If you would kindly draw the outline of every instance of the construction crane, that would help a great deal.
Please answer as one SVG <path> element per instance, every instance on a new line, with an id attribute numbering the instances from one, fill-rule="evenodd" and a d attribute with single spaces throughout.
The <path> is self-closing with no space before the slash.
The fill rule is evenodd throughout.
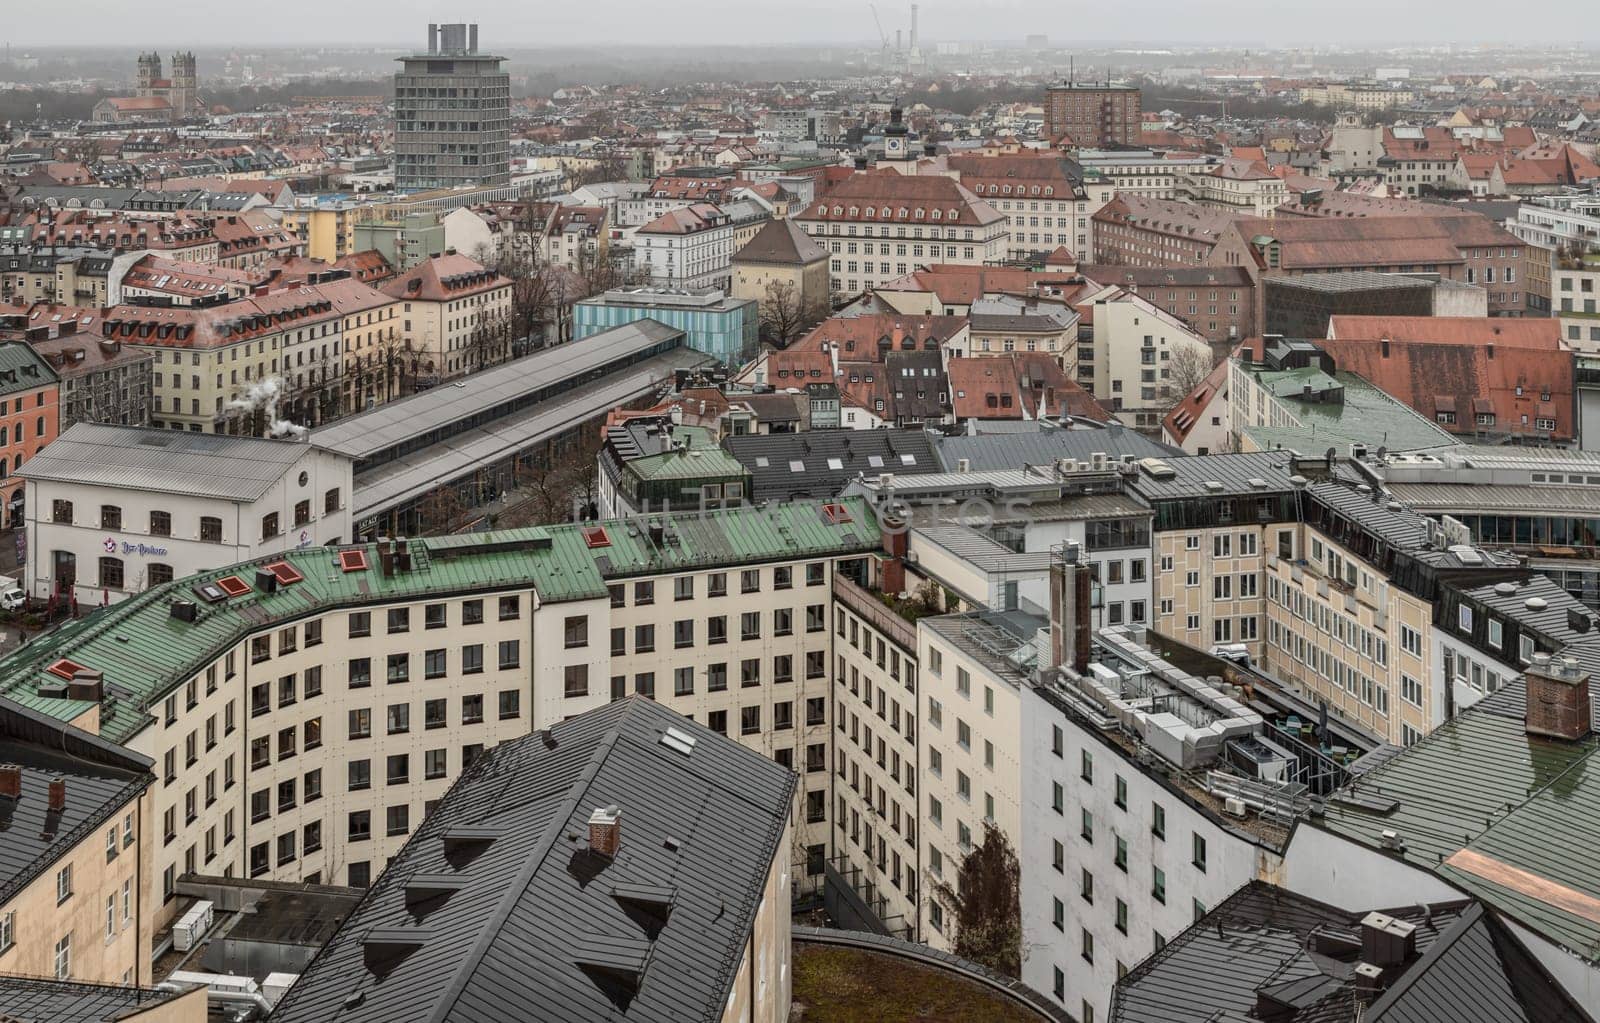
<path id="1" fill-rule="evenodd" d="M 887 55 L 890 50 L 889 38 L 883 28 L 875 4 L 869 2 L 869 8 L 872 13 L 876 27 L 880 35 L 882 52 Z"/>

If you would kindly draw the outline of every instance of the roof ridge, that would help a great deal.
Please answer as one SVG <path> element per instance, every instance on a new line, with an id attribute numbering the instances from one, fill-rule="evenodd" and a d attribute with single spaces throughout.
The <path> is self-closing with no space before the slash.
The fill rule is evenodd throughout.
<path id="1" fill-rule="evenodd" d="M 1420 980 L 1434 964 L 1469 933 L 1485 915 L 1483 905 L 1480 901 L 1474 900 L 1449 927 L 1442 931 L 1426 952 L 1387 989 L 1382 996 L 1370 1005 L 1365 1020 L 1369 1023 L 1375 1023 L 1386 1012 L 1400 1001 L 1406 992 Z"/>
<path id="2" fill-rule="evenodd" d="M 570 788 L 558 811 L 552 815 L 546 833 L 532 852 L 526 856 L 513 882 L 507 885 L 504 894 L 479 930 L 475 941 L 443 992 L 428 1020 L 432 1023 L 445 1023 L 466 987 L 534 877 L 566 828 L 567 823 L 622 736 L 622 725 L 639 706 L 634 701 L 643 697 L 631 697 L 622 701 L 623 709 L 616 713 L 614 721 L 597 743 L 583 772 Z M 530 736 L 523 741 L 536 741 Z M 489 757 L 479 762 L 488 763 Z"/>

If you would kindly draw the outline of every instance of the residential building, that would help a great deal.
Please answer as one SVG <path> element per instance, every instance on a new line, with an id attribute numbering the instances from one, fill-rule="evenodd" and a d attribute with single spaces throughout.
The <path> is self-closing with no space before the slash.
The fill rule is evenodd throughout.
<path id="1" fill-rule="evenodd" d="M 1105 200 L 1092 200 L 1075 165 L 1058 154 L 1042 152 L 1034 156 L 948 156 L 943 164 L 967 188 L 990 204 L 1006 218 L 1009 237 L 1007 255 L 1013 258 L 1028 258 L 1064 247 L 1073 253 L 1090 253 L 1090 218 Z"/>
<path id="2" fill-rule="evenodd" d="M 100 736 L 139 752 L 161 765 L 148 820 L 159 822 L 161 838 L 147 856 L 158 926 L 176 915 L 178 875 L 194 873 L 368 886 L 424 819 L 427 808 L 485 748 L 553 726 L 573 715 L 638 692 L 795 770 L 823 757 L 795 794 L 796 838 L 782 843 L 793 880 L 817 884 L 829 831 L 826 765 L 830 581 L 839 570 L 863 579 L 882 538 L 863 502 L 843 500 L 659 517 L 645 526 L 630 520 L 286 552 L 157 587 L 103 611 L 97 629 L 59 631 L 0 662 L 0 695 L 66 720 L 97 726 Z M 100 673 L 111 681 L 100 699 L 58 695 L 43 664 Z"/>
<path id="3" fill-rule="evenodd" d="M 511 356 L 511 311 L 513 282 L 465 256 L 449 251 L 429 258 L 381 286 L 381 292 L 400 303 L 400 347 L 407 351 L 414 368 L 410 374 L 417 386 L 432 386 L 503 362 Z"/>
<path id="4" fill-rule="evenodd" d="M 273 1010 L 278 1021 L 391 1021 L 512 1014 L 518 1019 L 558 1021 L 614 1015 L 622 1003 L 633 1017 L 785 1023 L 790 1013 L 790 856 L 794 773 L 647 699 L 635 697 L 564 720 L 485 752 L 442 797 L 335 937 Z M 353 986 L 364 996 L 352 1006 Z"/>
<path id="5" fill-rule="evenodd" d="M 905 175 L 892 171 L 857 172 L 833 187 L 819 200 L 793 217 L 804 231 L 830 252 L 831 290 L 852 295 L 906 275 L 918 267 L 934 263 L 980 265 L 1000 259 L 1010 246 L 1006 218 L 989 203 L 952 179 L 935 175 Z"/>
<path id="6" fill-rule="evenodd" d="M 1113 413 L 1130 412 L 1134 425 L 1153 431 L 1159 427 L 1163 414 L 1191 388 L 1190 379 L 1202 379 L 1215 362 L 1209 342 L 1183 320 L 1166 312 L 1141 295 L 1110 286 L 1078 304 L 1092 313 L 1092 341 L 1079 341 L 1077 380 Z"/>
<path id="7" fill-rule="evenodd" d="M 0 314 L 0 338 L 27 341 L 59 377 L 60 431 L 64 431 L 79 422 L 101 422 L 114 425 L 143 426 L 150 422 L 153 370 L 153 356 L 100 337 L 101 308 L 35 305 L 24 313 Z"/>
<path id="8" fill-rule="evenodd" d="M 18 473 L 27 483 L 25 511 L 29 542 L 22 586 L 34 599 L 91 606 L 115 602 L 195 573 L 288 551 L 339 543 L 350 540 L 351 460 L 303 442 L 82 424 L 66 431 Z"/>
<path id="9" fill-rule="evenodd" d="M 150 875 L 142 866 L 152 854 L 150 760 L 96 737 L 85 731 L 0 697 L 0 810 L 7 822 L 5 867 L 0 872 L 0 969 L 7 975 L 104 984 L 150 985 L 152 979 L 151 951 L 155 913 L 145 887 Z M 50 683 L 68 699 L 96 696 L 103 681 L 56 673 Z M 14 1001 L 18 993 L 0 988 L 0 1007 Z"/>
<path id="10" fill-rule="evenodd" d="M 597 507 L 601 518 L 635 517 L 655 512 L 708 510 L 745 504 L 751 492 L 749 471 L 729 453 L 716 445 L 709 431 L 700 427 L 673 424 L 671 417 L 640 417 L 607 428 L 599 455 Z"/>
<path id="11" fill-rule="evenodd" d="M 510 83 L 501 58 L 479 53 L 477 24 L 430 24 L 428 52 L 399 58 L 403 66 L 395 77 L 395 190 L 403 192 L 470 186 L 501 186 L 509 184 Z"/>
<path id="12" fill-rule="evenodd" d="M 356 222 L 353 227 L 353 252 L 378 252 L 397 272 L 409 271 L 429 259 L 445 253 L 448 249 L 445 226 L 435 210 L 419 210 L 383 216 L 369 216 Z"/>
<path id="13" fill-rule="evenodd" d="M 47 360 L 25 342 L 0 342 L 0 468 L 5 474 L 0 477 L 0 509 L 4 509 L 4 522 L 14 529 L 24 524 L 24 485 L 21 473 L 24 465 L 57 437 L 60 427 L 60 381 Z"/>
<path id="14" fill-rule="evenodd" d="M 1561 337 L 1568 348 L 1587 356 L 1600 355 L 1600 277 L 1600 253 L 1585 253 L 1580 255 L 1556 254 L 1550 270 L 1551 315 L 1559 318 Z M 1530 249 L 1530 262 L 1539 254 Z"/>
<path id="15" fill-rule="evenodd" d="M 1110 146 L 1137 146 L 1141 143 L 1142 125 L 1141 91 L 1133 86 L 1068 81 L 1048 86 L 1045 99 L 1045 134 L 1053 139 L 1064 139 L 1077 148 L 1095 149 Z"/>
<path id="16" fill-rule="evenodd" d="M 606 330 L 647 318 L 684 331 L 689 347 L 712 356 L 731 368 L 741 366 L 755 353 L 758 341 L 760 299 L 731 296 L 717 288 L 687 290 L 667 287 L 633 286 L 614 289 L 573 304 L 573 341 L 579 341 Z"/>
<path id="17" fill-rule="evenodd" d="M 709 203 L 695 203 L 664 213 L 637 229 L 634 236 L 634 264 L 654 285 L 682 289 L 718 288 L 726 292 L 731 286 L 731 259 L 738 247 L 734 220 L 725 210 Z"/>
<path id="18" fill-rule="evenodd" d="M 1124 194 L 1120 192 L 1093 215 L 1094 262 L 1110 265 L 1159 268 L 1204 265 L 1212 262 L 1211 256 L 1225 229 L 1238 217 L 1238 213 L 1172 200 Z"/>
<path id="19" fill-rule="evenodd" d="M 1537 313 L 1552 311 L 1559 296 L 1551 287 L 1551 267 L 1558 253 L 1565 251 L 1582 253 L 1600 244 L 1600 197 L 1590 192 L 1565 195 L 1549 195 L 1528 199 L 1518 205 L 1515 217 L 1505 222 L 1506 229 L 1529 246 L 1527 287 L 1530 311 Z"/>
<path id="20" fill-rule="evenodd" d="M 1257 285 L 1244 268 L 1165 266 L 1138 266 L 1087 264 L 1079 267 L 1079 273 L 1087 280 L 1101 286 L 1120 288 L 1138 295 L 1187 325 L 1218 349 L 1227 349 L 1242 339 L 1257 334 Z"/>

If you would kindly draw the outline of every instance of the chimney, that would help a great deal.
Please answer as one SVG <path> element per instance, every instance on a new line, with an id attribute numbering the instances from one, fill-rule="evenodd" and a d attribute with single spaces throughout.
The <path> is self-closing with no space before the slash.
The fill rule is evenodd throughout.
<path id="1" fill-rule="evenodd" d="M 395 540 L 395 562 L 397 570 L 401 572 L 407 572 L 411 571 L 412 560 L 407 538 L 402 536 Z"/>
<path id="2" fill-rule="evenodd" d="M 1051 667 L 1068 666 L 1079 675 L 1087 671 L 1092 637 L 1091 619 L 1092 589 L 1091 569 L 1081 559 L 1081 549 L 1077 543 L 1067 542 L 1059 558 L 1053 558 L 1050 570 L 1051 628 Z"/>
<path id="3" fill-rule="evenodd" d="M 386 577 L 392 576 L 394 571 L 394 555 L 390 539 L 386 537 L 380 537 L 378 541 L 378 550 L 382 574 Z"/>
<path id="4" fill-rule="evenodd" d="M 1413 957 L 1416 951 L 1415 938 L 1416 925 L 1378 912 L 1370 912 L 1361 921 L 1362 961 L 1386 970 L 1403 965 Z"/>
<path id="5" fill-rule="evenodd" d="M 892 505 L 886 505 L 882 521 L 882 548 L 889 557 L 880 564 L 880 585 L 883 592 L 892 595 L 902 594 L 906 589 L 904 560 L 907 552 L 909 531 L 907 522 L 892 510 Z"/>
<path id="6" fill-rule="evenodd" d="M 1495 356 L 1495 345 L 1492 343 L 1485 345 L 1486 359 L 1493 360 Z"/>
<path id="7" fill-rule="evenodd" d="M 1572 741 L 1584 740 L 1591 732 L 1592 713 L 1588 674 L 1583 671 L 1574 657 L 1553 658 L 1543 653 L 1536 655 L 1525 672 L 1526 704 L 1526 733 L 1531 736 L 1541 736 Z"/>
<path id="8" fill-rule="evenodd" d="M 2 764 L 0 768 L 0 798 L 8 798 L 14 802 L 20 799 L 21 795 L 22 767 L 15 764 Z"/>
<path id="9" fill-rule="evenodd" d="M 428 51 L 431 55 L 439 53 L 438 46 L 438 26 L 435 22 L 428 25 L 429 37 Z"/>
<path id="10" fill-rule="evenodd" d="M 588 822 L 590 851 L 614 859 L 620 847 L 621 837 L 621 812 L 618 806 L 612 805 L 595 809 L 591 814 Z"/>
<path id="11" fill-rule="evenodd" d="M 48 788 L 48 800 L 47 809 L 51 812 L 60 812 L 64 810 L 66 805 L 66 780 L 57 775 L 50 780 Z"/>

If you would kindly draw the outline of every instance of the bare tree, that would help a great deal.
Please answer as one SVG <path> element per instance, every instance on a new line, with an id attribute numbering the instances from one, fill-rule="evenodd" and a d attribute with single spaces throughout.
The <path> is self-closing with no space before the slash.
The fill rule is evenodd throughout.
<path id="1" fill-rule="evenodd" d="M 511 353 L 511 316 L 507 313 L 478 309 L 468 332 L 463 339 L 464 373 L 474 373 L 507 360 Z"/>
<path id="2" fill-rule="evenodd" d="M 496 525 L 503 527 L 560 523 L 587 516 L 598 500 L 597 459 L 601 444 L 600 432 L 591 423 L 580 428 L 565 441 L 556 443 L 518 471 L 516 482 L 518 493 L 524 498 L 499 516 Z"/>
<path id="3" fill-rule="evenodd" d="M 627 176 L 626 168 L 620 157 L 609 155 L 598 159 L 593 163 L 581 168 L 567 168 L 567 186 L 569 192 L 586 185 L 612 181 L 625 180 Z"/>
<path id="4" fill-rule="evenodd" d="M 1163 411 L 1168 411 L 1180 403 L 1205 380 L 1213 368 L 1209 349 L 1198 344 L 1183 344 L 1173 348 L 1166 370 L 1166 377 L 1161 390 Z"/>
<path id="5" fill-rule="evenodd" d="M 780 347 L 786 347 L 802 333 L 805 326 L 805 314 L 799 290 L 794 281 L 775 278 L 767 282 L 758 305 L 758 312 L 762 338 Z"/>
<path id="6" fill-rule="evenodd" d="M 424 533 L 433 535 L 453 533 L 467 522 L 469 507 L 454 485 L 446 484 L 428 493 L 420 503 L 419 513 Z"/>
<path id="7" fill-rule="evenodd" d="M 1019 977 L 1022 957 L 1020 910 L 1020 866 L 1006 835 L 993 822 L 985 822 L 982 843 L 970 850 L 962 860 L 955 887 L 941 881 L 934 886 L 932 897 L 953 914 L 956 928 L 954 952 L 1009 977 Z"/>

